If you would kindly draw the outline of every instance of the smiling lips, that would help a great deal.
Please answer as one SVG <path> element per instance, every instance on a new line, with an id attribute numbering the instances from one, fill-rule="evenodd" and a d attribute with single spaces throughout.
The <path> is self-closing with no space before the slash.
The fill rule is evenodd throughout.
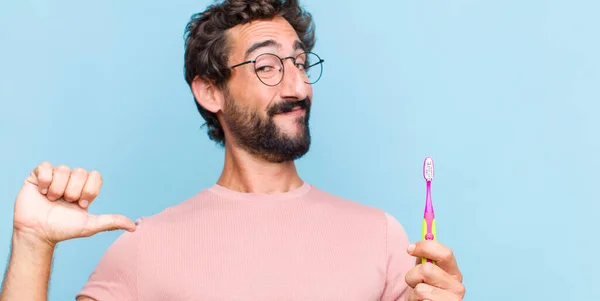
<path id="1" fill-rule="evenodd" d="M 298 116 L 303 114 L 305 110 L 304 109 L 303 107 L 298 105 L 299 106 L 296 106 L 290 110 L 288 111 L 286 110 L 282 112 L 276 114 L 274 115 L 292 116 Z"/>
<path id="2" fill-rule="evenodd" d="M 300 106 L 297 106 L 292 109 L 293 110 L 286 112 L 282 112 L 275 115 L 293 116 L 296 116 L 301 115 L 304 113 L 304 109 Z"/>
<path id="3" fill-rule="evenodd" d="M 310 101 L 307 97 L 305 99 L 293 101 L 287 101 L 285 100 L 273 105 L 268 111 L 269 116 L 281 115 L 286 116 L 299 116 L 305 114 L 308 110 L 310 105 Z"/>

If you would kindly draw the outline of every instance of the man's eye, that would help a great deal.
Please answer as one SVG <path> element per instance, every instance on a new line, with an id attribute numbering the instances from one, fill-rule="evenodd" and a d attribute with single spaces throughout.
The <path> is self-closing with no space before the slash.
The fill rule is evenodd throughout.
<path id="1" fill-rule="evenodd" d="M 274 71 L 275 68 L 272 66 L 262 66 L 255 69 L 259 72 L 269 72 Z"/>

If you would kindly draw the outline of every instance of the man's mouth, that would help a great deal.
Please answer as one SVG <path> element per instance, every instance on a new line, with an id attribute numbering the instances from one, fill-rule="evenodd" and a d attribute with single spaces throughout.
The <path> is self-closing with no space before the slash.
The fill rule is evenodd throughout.
<path id="1" fill-rule="evenodd" d="M 300 116 L 308 110 L 310 101 L 306 99 L 295 101 L 288 101 L 282 102 L 271 108 L 268 112 L 269 116 L 281 115 L 288 116 Z"/>
<path id="2" fill-rule="evenodd" d="M 284 110 L 276 114 L 277 115 L 300 115 L 304 113 L 304 108 L 303 108 L 300 106 L 295 106 L 294 108 L 286 110 Z"/>
<path id="3" fill-rule="evenodd" d="M 302 100 L 300 101 L 292 102 L 288 102 L 280 104 L 277 108 L 273 108 L 271 114 L 270 113 L 271 116 L 278 115 L 299 115 L 303 114 L 306 110 L 307 105 L 307 101 L 306 100 Z"/>

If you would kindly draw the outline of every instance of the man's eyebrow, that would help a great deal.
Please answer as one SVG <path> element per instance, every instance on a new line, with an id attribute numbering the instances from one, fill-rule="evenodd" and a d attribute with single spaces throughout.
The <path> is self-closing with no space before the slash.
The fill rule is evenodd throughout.
<path id="1" fill-rule="evenodd" d="M 274 46 L 281 49 L 281 45 L 274 40 L 271 39 L 263 41 L 252 44 L 252 46 L 246 50 L 245 57 L 244 55 L 245 59 L 244 60 L 248 59 L 248 56 L 260 48 Z"/>
<path id="2" fill-rule="evenodd" d="M 301 50 L 306 51 L 306 48 L 304 44 L 300 41 L 297 40 L 295 41 L 293 46 L 294 50 Z"/>
<path id="3" fill-rule="evenodd" d="M 250 54 L 259 49 L 265 47 L 273 47 L 281 48 L 281 44 L 272 39 L 268 39 L 270 40 L 266 40 L 252 44 L 252 46 L 246 50 L 245 57 L 244 55 L 244 60 L 247 60 Z M 300 41 L 296 40 L 293 45 L 293 48 L 296 52 L 296 50 L 300 50 L 305 51 L 306 49 L 305 45 Z"/>

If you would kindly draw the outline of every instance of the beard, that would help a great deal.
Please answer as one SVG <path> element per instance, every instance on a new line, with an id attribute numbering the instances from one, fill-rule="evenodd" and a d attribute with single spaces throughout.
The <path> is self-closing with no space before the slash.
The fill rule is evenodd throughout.
<path id="1" fill-rule="evenodd" d="M 230 131 L 233 137 L 232 142 L 246 151 L 251 154 L 259 157 L 269 162 L 277 163 L 281 163 L 298 159 L 305 155 L 309 149 L 311 141 L 309 126 L 310 100 L 306 98 L 302 100 L 292 101 L 289 100 L 281 101 L 270 106 L 267 110 L 267 116 L 263 117 L 258 111 L 242 107 L 236 104 L 234 100 L 228 92 L 225 96 L 225 106 L 223 110 L 224 120 Z M 275 114 L 291 112 L 294 108 L 299 108 L 304 109 L 305 113 L 303 116 L 299 116 L 294 120 L 299 128 L 295 136 L 284 133 L 276 124 L 274 118 Z"/>

